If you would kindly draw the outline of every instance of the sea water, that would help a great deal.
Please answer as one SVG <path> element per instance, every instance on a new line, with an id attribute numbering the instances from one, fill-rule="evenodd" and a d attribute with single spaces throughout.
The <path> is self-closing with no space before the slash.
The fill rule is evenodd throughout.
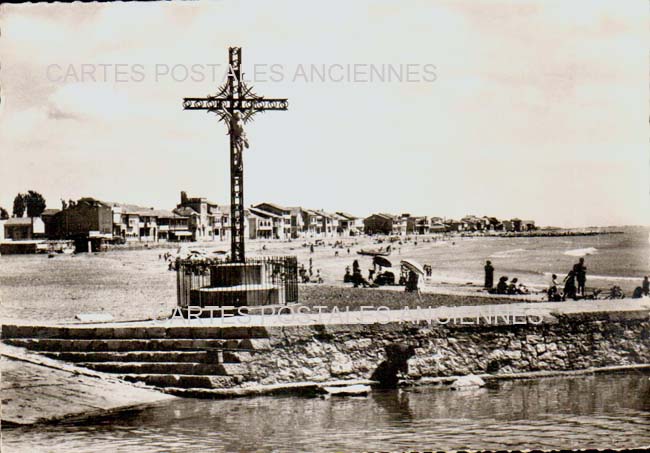
<path id="1" fill-rule="evenodd" d="M 623 234 L 606 234 L 589 236 L 489 238 L 479 237 L 454 238 L 443 243 L 419 243 L 417 247 L 402 250 L 401 255 L 413 258 L 424 264 L 432 264 L 434 280 L 455 282 L 482 282 L 484 261 L 490 260 L 495 269 L 494 280 L 497 281 L 500 276 L 517 277 L 522 284 L 548 286 L 552 274 L 556 274 L 560 280 L 569 272 L 580 257 L 584 257 L 587 268 L 587 286 L 605 288 L 618 285 L 631 294 L 635 286 L 640 286 L 644 276 L 650 274 L 650 245 L 647 228 L 623 228 Z"/>
<path id="2" fill-rule="evenodd" d="M 334 397 L 327 399 L 289 396 L 257 397 L 222 400 L 179 399 L 134 413 L 101 421 L 3 430 L 4 451 L 131 451 L 146 452 L 169 451 L 222 451 L 245 452 L 288 451 L 295 452 L 387 450 L 534 449 L 636 447 L 650 444 L 650 374 L 638 372 L 622 374 L 604 374 L 527 380 L 491 382 L 484 388 L 467 391 L 456 391 L 432 387 L 417 387 L 394 390 L 373 390 L 368 397 Z"/>

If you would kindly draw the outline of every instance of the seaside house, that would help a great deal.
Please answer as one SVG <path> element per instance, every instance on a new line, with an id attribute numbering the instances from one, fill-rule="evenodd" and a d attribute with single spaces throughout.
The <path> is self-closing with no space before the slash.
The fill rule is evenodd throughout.
<path id="1" fill-rule="evenodd" d="M 448 227 L 445 224 L 441 223 L 431 223 L 429 227 L 429 233 L 443 233 L 448 231 Z"/>
<path id="2" fill-rule="evenodd" d="M 522 229 L 525 231 L 533 231 L 536 229 L 535 222 L 534 220 L 522 220 Z"/>
<path id="3" fill-rule="evenodd" d="M 207 232 L 209 235 L 209 231 L 207 223 L 202 225 L 201 220 L 201 215 L 196 211 L 192 208 L 188 206 L 178 207 L 173 210 L 173 213 L 180 216 L 188 219 L 188 230 L 190 233 L 192 241 L 203 240 Z"/>
<path id="4" fill-rule="evenodd" d="M 501 222 L 502 226 L 502 230 L 506 232 L 510 232 L 514 231 L 514 225 L 512 221 L 513 220 L 502 220 Z"/>
<path id="5" fill-rule="evenodd" d="M 231 226 L 230 221 L 231 215 L 230 211 L 231 207 L 230 205 L 222 205 L 212 209 L 212 212 L 215 217 L 214 229 L 215 235 L 219 240 L 224 241 L 230 241 Z"/>
<path id="6" fill-rule="evenodd" d="M 303 213 L 303 209 L 300 207 L 288 207 L 290 213 L 290 217 L 291 227 L 290 232 L 291 238 L 300 238 L 305 236 L 306 232 L 305 217 Z"/>
<path id="7" fill-rule="evenodd" d="M 448 219 L 444 221 L 444 225 L 447 227 L 447 231 L 452 232 L 460 232 L 465 230 L 465 224 L 464 222 L 452 219 Z"/>
<path id="8" fill-rule="evenodd" d="M 249 210 L 246 217 L 248 225 L 248 239 L 272 239 L 272 221 L 269 217 L 260 215 L 255 211 Z"/>
<path id="9" fill-rule="evenodd" d="M 393 221 L 392 231 L 392 235 L 403 236 L 407 234 L 408 218 L 412 216 L 408 213 L 404 213 L 399 216 L 396 216 Z"/>
<path id="10" fill-rule="evenodd" d="M 10 240 L 16 241 L 37 239 L 45 237 L 45 227 L 44 223 L 40 217 L 26 217 L 18 218 L 14 217 L 4 221 L 4 238 Z"/>
<path id="11" fill-rule="evenodd" d="M 482 231 L 487 229 L 487 222 L 482 218 L 480 218 L 474 215 L 469 215 L 462 218 L 461 220 L 464 224 L 464 230 L 469 231 Z"/>
<path id="12" fill-rule="evenodd" d="M 334 219 L 336 226 L 336 235 L 340 237 L 348 237 L 353 235 L 352 231 L 353 221 L 344 216 L 337 212 L 332 214 L 331 214 Z"/>
<path id="13" fill-rule="evenodd" d="M 370 235 L 379 234 L 387 235 L 394 234 L 402 235 L 402 229 L 404 235 L 406 232 L 406 218 L 384 213 L 376 213 L 378 214 L 373 214 L 367 217 L 363 220 L 364 230 L 365 233 Z"/>
<path id="14" fill-rule="evenodd" d="M 189 217 L 189 227 L 194 241 L 214 240 L 217 235 L 215 233 L 215 212 L 217 211 L 218 205 L 202 197 L 188 197 L 186 191 L 181 191 L 181 200 L 174 211 L 177 215 Z"/>
<path id="15" fill-rule="evenodd" d="M 346 212 L 339 212 L 341 211 L 335 213 L 339 216 L 339 228 L 343 236 L 355 236 L 363 233 L 364 226 L 363 219 L 359 217 L 350 214 Z M 342 233 L 347 230 L 346 234 Z"/>
<path id="16" fill-rule="evenodd" d="M 277 233 L 278 239 L 288 239 L 292 237 L 292 209 L 271 203 L 266 202 L 255 205 L 254 207 L 281 217 L 281 221 Z"/>
<path id="17" fill-rule="evenodd" d="M 321 236 L 322 229 L 323 225 L 323 220 L 322 216 L 317 212 L 313 210 L 301 208 L 300 212 L 302 217 L 303 228 L 304 236 L 312 238 Z"/>
<path id="18" fill-rule="evenodd" d="M 414 234 L 419 235 L 428 234 L 430 230 L 430 224 L 428 216 L 409 216 L 407 219 L 407 234 Z"/>
<path id="19" fill-rule="evenodd" d="M 44 210 L 41 214 L 41 218 L 44 224 L 45 236 L 47 238 L 56 238 L 61 237 L 60 225 L 56 216 L 62 210 L 49 208 Z"/>
<path id="20" fill-rule="evenodd" d="M 500 221 L 495 217 L 491 217 L 487 216 L 483 218 L 486 220 L 487 224 L 487 229 L 491 231 L 499 231 L 502 229 L 502 225 Z"/>
<path id="21" fill-rule="evenodd" d="M 85 197 L 75 201 L 71 201 L 63 206 L 61 210 L 55 213 L 48 213 L 47 220 L 48 239 L 64 239 L 75 240 L 76 251 L 89 251 L 89 247 L 94 251 L 100 250 L 102 242 L 113 239 L 113 212 L 110 205 L 90 197 Z"/>
<path id="22" fill-rule="evenodd" d="M 249 210 L 249 238 L 254 239 L 258 238 L 269 239 L 284 239 L 284 217 L 252 206 Z"/>
<path id="23" fill-rule="evenodd" d="M 189 231 L 188 218 L 166 210 L 157 210 L 158 240 L 174 242 L 177 241 L 187 241 L 192 237 L 192 233 Z"/>
<path id="24" fill-rule="evenodd" d="M 315 211 L 317 218 L 320 222 L 320 229 L 319 236 L 324 237 L 334 237 L 336 234 L 338 226 L 338 222 L 333 215 L 326 212 L 322 210 Z"/>

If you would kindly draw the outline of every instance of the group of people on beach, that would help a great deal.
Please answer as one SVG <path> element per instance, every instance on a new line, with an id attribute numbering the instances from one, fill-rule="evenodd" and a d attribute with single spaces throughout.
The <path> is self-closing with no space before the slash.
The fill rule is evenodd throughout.
<path id="1" fill-rule="evenodd" d="M 388 285 L 392 286 L 396 284 L 400 286 L 404 286 L 407 292 L 414 291 L 418 291 L 420 287 L 420 279 L 419 275 L 411 270 L 406 269 L 402 266 L 399 279 L 396 283 L 395 274 L 390 270 L 382 270 L 380 265 L 377 271 L 377 264 L 373 265 L 373 269 L 368 269 L 368 279 L 364 278 L 359 264 L 358 260 L 354 260 L 352 264 L 352 270 L 348 265 L 345 270 L 345 274 L 343 279 L 344 283 L 352 283 L 355 288 L 360 287 L 365 287 L 375 288 Z M 430 266 L 426 265 L 425 275 L 430 275 Z"/>
<path id="2" fill-rule="evenodd" d="M 316 270 L 316 274 L 314 276 L 313 267 L 313 260 L 310 256 L 309 261 L 309 269 L 307 270 L 304 265 L 305 264 L 300 264 L 298 271 L 299 276 L 301 283 L 325 283 L 322 277 L 319 269 Z"/>
<path id="3" fill-rule="evenodd" d="M 501 276 L 495 288 L 494 285 L 494 268 L 492 265 L 491 261 L 487 260 L 484 267 L 485 273 L 484 288 L 492 294 L 507 295 L 516 295 L 529 294 L 529 291 L 527 287 L 518 281 L 518 278 L 514 277 L 508 282 L 509 276 Z"/>
<path id="4" fill-rule="evenodd" d="M 587 268 L 585 264 L 584 258 L 580 258 L 563 280 L 563 290 L 560 292 L 560 285 L 556 274 L 552 274 L 551 281 L 547 291 L 548 301 L 562 301 L 568 298 L 576 300 L 580 297 L 585 298 L 585 292 Z M 484 288 L 493 294 L 506 295 L 521 295 L 530 293 L 528 289 L 522 283 L 518 283 L 518 278 L 513 278 L 508 284 L 508 276 L 501 276 L 495 288 L 494 285 L 494 268 L 488 259 L 484 267 L 485 275 Z"/>
<path id="5" fill-rule="evenodd" d="M 560 283 L 556 274 L 552 274 L 546 293 L 548 301 L 564 301 L 568 299 L 578 300 L 579 299 L 596 299 L 601 291 L 596 289 L 589 295 L 586 289 L 587 277 L 587 268 L 585 264 L 585 259 L 581 257 L 573 266 Z M 523 285 L 518 283 L 518 278 L 513 278 L 508 284 L 508 276 L 501 276 L 495 288 L 494 285 L 494 268 L 490 261 L 486 261 L 484 269 L 485 275 L 484 288 L 493 294 L 508 295 L 529 294 L 528 289 Z M 645 276 L 640 286 L 636 287 L 632 295 L 632 298 L 650 297 L 650 281 L 648 276 Z M 616 298 L 624 298 L 625 295 L 619 286 L 614 286 L 610 290 L 606 297 L 611 299 Z"/>

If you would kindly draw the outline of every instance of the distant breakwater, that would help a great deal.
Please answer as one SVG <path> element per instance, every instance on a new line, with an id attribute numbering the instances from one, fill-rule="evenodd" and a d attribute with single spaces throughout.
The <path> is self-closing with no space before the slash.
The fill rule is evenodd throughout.
<path id="1" fill-rule="evenodd" d="M 465 237 L 482 236 L 487 237 L 526 238 L 549 237 L 573 237 L 588 236 L 607 235 L 624 234 L 624 231 L 614 231 L 610 232 L 606 231 L 589 231 L 585 232 L 577 231 L 533 231 L 529 232 L 512 232 L 494 233 L 475 235 L 477 234 L 469 234 L 461 233 L 460 236 Z"/>

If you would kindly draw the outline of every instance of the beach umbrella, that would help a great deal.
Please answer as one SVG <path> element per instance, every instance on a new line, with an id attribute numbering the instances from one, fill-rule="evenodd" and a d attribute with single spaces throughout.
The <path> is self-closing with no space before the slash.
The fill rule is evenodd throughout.
<path id="1" fill-rule="evenodd" d="M 373 259 L 373 263 L 381 267 L 392 267 L 392 263 L 387 259 L 383 257 L 379 256 L 374 256 Z"/>
<path id="2" fill-rule="evenodd" d="M 425 272 L 421 264 L 414 260 L 410 259 L 405 259 L 401 261 L 401 264 L 407 268 L 408 269 L 414 272 L 423 276 L 425 275 Z"/>

